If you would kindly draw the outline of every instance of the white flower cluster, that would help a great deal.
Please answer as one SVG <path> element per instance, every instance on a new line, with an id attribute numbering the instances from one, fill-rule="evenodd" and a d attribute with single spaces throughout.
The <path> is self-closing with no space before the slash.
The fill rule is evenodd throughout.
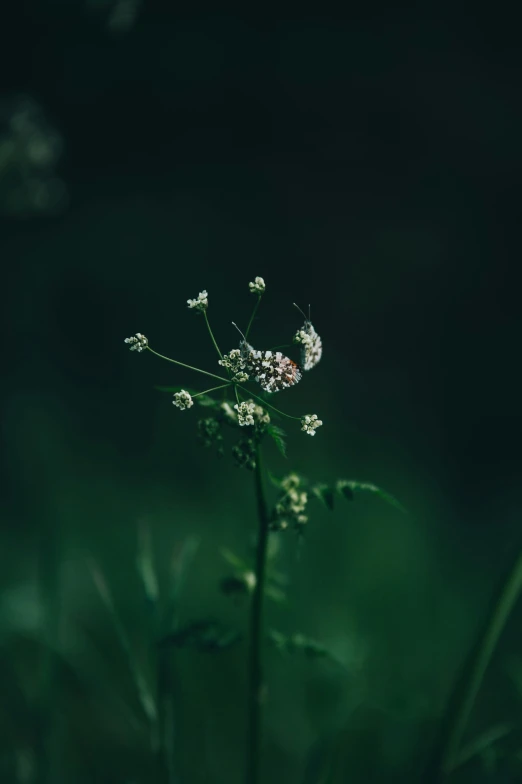
<path id="1" fill-rule="evenodd" d="M 242 352 L 238 349 L 232 349 L 229 354 L 225 354 L 222 359 L 218 361 L 219 364 L 229 370 L 234 374 L 232 378 L 233 382 L 242 383 L 248 381 L 249 376 L 245 371 L 246 363 L 242 355 Z"/>
<path id="2" fill-rule="evenodd" d="M 302 418 L 301 423 L 302 425 L 301 430 L 310 435 L 314 437 L 315 432 L 318 427 L 322 426 L 323 422 L 319 420 L 316 414 L 311 415 L 306 415 Z"/>
<path id="3" fill-rule="evenodd" d="M 181 410 L 184 410 L 193 406 L 193 400 L 190 394 L 184 390 L 179 391 L 181 392 L 174 393 L 173 398 L 173 404 Z"/>
<path id="4" fill-rule="evenodd" d="M 267 424 L 270 422 L 270 416 L 261 406 L 257 405 L 254 401 L 250 400 L 239 404 L 235 404 L 234 408 L 237 412 L 238 424 L 241 426 L 254 426 L 257 422 Z"/>
<path id="5" fill-rule="evenodd" d="M 289 522 L 293 522 L 296 527 L 304 525 L 308 522 L 308 517 L 305 513 L 308 500 L 308 493 L 300 489 L 301 480 L 297 474 L 291 473 L 281 481 L 281 486 L 284 493 L 276 505 L 275 510 L 278 519 L 274 527 L 280 530 L 287 528 Z"/>
<path id="6" fill-rule="evenodd" d="M 130 350 L 140 352 L 144 350 L 148 345 L 148 339 L 144 335 L 140 333 L 136 333 L 136 335 L 125 339 L 124 342 L 130 345 Z"/>
<path id="7" fill-rule="evenodd" d="M 202 291 L 204 292 L 200 292 L 197 299 L 188 299 L 187 302 L 189 309 L 195 309 L 199 311 L 205 311 L 208 307 L 208 294 L 206 290 Z"/>
<path id="8" fill-rule="evenodd" d="M 250 293 L 255 293 L 260 295 L 265 292 L 266 287 L 263 277 L 256 277 L 254 282 L 250 282 L 249 285 Z"/>
<path id="9" fill-rule="evenodd" d="M 293 339 L 294 343 L 300 344 L 302 348 L 302 366 L 305 371 L 311 370 L 320 360 L 322 356 L 322 340 L 311 323 L 307 321 L 302 329 L 297 331 Z"/>
<path id="10" fill-rule="evenodd" d="M 244 383 L 248 381 L 250 377 L 249 376 L 246 372 L 242 371 L 241 371 L 237 373 L 232 377 L 232 381 L 236 382 L 237 383 Z"/>

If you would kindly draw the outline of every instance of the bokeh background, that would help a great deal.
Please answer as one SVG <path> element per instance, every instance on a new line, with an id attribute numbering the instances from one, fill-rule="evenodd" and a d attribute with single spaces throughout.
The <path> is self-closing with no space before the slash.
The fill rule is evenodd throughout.
<path id="1" fill-rule="evenodd" d="M 270 16 L 259 9 L 230 11 L 132 0 L 28 0 L 11 5 L 0 31 L 0 255 L 2 262 L 2 399 L 3 403 L 0 634 L 0 781 L 136 784 L 163 780 L 151 757 L 149 732 L 115 620 L 92 578 L 93 563 L 110 588 L 114 606 L 140 666 L 153 679 L 155 649 L 148 604 L 136 566 L 140 529 L 150 531 L 162 598 L 184 568 L 175 607 L 179 624 L 206 617 L 244 633 L 248 601 L 226 598 L 218 587 L 230 570 L 221 547 L 249 561 L 256 522 L 252 475 L 215 455 L 197 444 L 195 408 L 182 414 L 153 385 L 199 385 L 199 377 L 146 354 L 129 354 L 122 339 L 141 330 L 157 351 L 217 373 L 216 358 L 202 321 L 186 308 L 186 299 L 207 288 L 215 334 L 224 351 L 238 345 L 231 321 L 246 325 L 252 304 L 247 283 L 260 274 L 268 286 L 252 337 L 259 348 L 287 342 L 302 322 L 291 302 L 312 306 L 312 321 L 324 340 L 324 360 L 296 389 L 281 393 L 277 401 L 288 413 L 317 412 L 325 423 L 313 440 L 289 426 L 287 461 L 269 443 L 266 463 L 275 475 L 294 469 L 319 482 L 343 478 L 372 481 L 398 497 L 410 512 L 404 516 L 375 498 L 360 498 L 331 512 L 316 506 L 301 546 L 291 532 L 280 536 L 276 567 L 287 575 L 286 604 L 268 603 L 266 624 L 285 633 L 300 632 L 327 645 L 335 660 L 313 660 L 268 648 L 263 780 L 299 784 L 325 783 L 324 760 L 335 750 L 331 782 L 425 782 L 451 688 L 521 543 L 519 198 L 522 157 L 521 62 L 517 21 L 490 9 L 405 11 L 389 3 L 346 13 Z M 245 741 L 245 642 L 216 653 L 169 649 L 176 782 L 231 784 L 241 781 Z M 455 773 L 458 782 L 520 781 L 521 608 L 516 607 L 487 674 L 466 738 L 507 722 L 511 732 Z"/>

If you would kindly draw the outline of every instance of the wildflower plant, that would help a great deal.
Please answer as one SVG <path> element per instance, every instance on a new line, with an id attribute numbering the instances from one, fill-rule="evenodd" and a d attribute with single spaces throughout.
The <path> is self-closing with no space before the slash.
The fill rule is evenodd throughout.
<path id="1" fill-rule="evenodd" d="M 187 390 L 179 387 L 159 388 L 173 394 L 173 404 L 180 412 L 190 410 L 196 404 L 204 409 L 204 416 L 197 421 L 198 439 L 203 446 L 215 448 L 219 455 L 225 455 L 225 434 L 234 431 L 239 437 L 230 450 L 236 466 L 253 472 L 257 506 L 258 526 L 255 556 L 251 564 L 245 564 L 227 550 L 226 559 L 236 570 L 222 581 L 223 593 L 245 596 L 250 603 L 247 716 L 248 736 L 245 784 L 258 784 L 262 696 L 264 689 L 262 673 L 262 643 L 269 640 L 284 652 L 324 652 L 321 645 L 298 633 L 287 639 L 277 631 L 264 632 L 264 597 L 279 601 L 284 597 L 280 577 L 275 575 L 270 557 L 272 537 L 286 530 L 302 535 L 309 521 L 309 501 L 318 500 L 333 510 L 335 497 L 352 500 L 356 491 L 369 491 L 398 506 L 393 498 L 373 485 L 340 479 L 334 484 L 310 484 L 306 478 L 292 471 L 280 479 L 269 475 L 279 494 L 272 508 L 268 503 L 263 465 L 262 446 L 265 437 L 272 438 L 280 452 L 286 456 L 285 432 L 271 419 L 282 417 L 296 423 L 296 433 L 314 436 L 323 423 L 316 413 L 290 414 L 272 404 L 273 395 L 278 393 L 290 397 L 292 387 L 301 381 L 303 375 L 316 367 L 322 357 L 322 341 L 308 317 L 293 339 L 301 348 L 300 364 L 276 350 L 257 350 L 249 342 L 250 331 L 266 288 L 264 278 L 256 277 L 249 285 L 249 292 L 257 298 L 244 334 L 237 328 L 241 336 L 240 345 L 223 354 L 216 341 L 208 319 L 209 295 L 205 289 L 196 298 L 187 300 L 188 307 L 203 317 L 211 340 L 218 357 L 217 364 L 223 371 L 222 375 L 186 364 L 158 353 L 141 332 L 125 340 L 131 351 L 147 351 L 162 359 L 220 382 L 203 391 Z M 208 647 L 208 628 L 197 623 L 168 637 L 171 644 Z M 224 648 L 236 641 L 237 635 L 226 635 L 217 647 Z"/>

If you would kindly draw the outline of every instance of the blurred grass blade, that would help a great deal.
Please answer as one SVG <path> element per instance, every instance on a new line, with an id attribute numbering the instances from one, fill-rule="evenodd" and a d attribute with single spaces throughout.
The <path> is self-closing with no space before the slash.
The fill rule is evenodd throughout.
<path id="1" fill-rule="evenodd" d="M 437 750 L 438 759 L 436 765 L 431 767 L 437 777 L 437 781 L 441 780 L 453 770 L 459 755 L 465 731 L 488 667 L 501 635 L 522 591 L 522 551 L 517 557 L 502 586 L 499 596 L 487 618 L 482 632 L 469 655 L 448 706 L 445 725 L 443 728 L 440 746 Z"/>
<path id="2" fill-rule="evenodd" d="M 87 562 L 93 581 L 102 601 L 107 609 L 112 619 L 116 633 L 122 648 L 127 657 L 128 662 L 142 709 L 148 721 L 152 724 L 156 724 L 158 716 L 156 702 L 136 659 L 126 631 L 115 605 L 109 586 L 100 568 L 94 559 L 88 558 Z"/>
<path id="3" fill-rule="evenodd" d="M 145 520 L 138 522 L 138 528 L 137 537 L 138 541 L 137 554 L 136 560 L 138 572 L 141 578 L 147 600 L 151 605 L 156 606 L 159 600 L 159 585 L 157 573 L 154 561 L 151 532 L 149 523 Z"/>
<path id="4" fill-rule="evenodd" d="M 492 727 L 480 735 L 474 740 L 464 746 L 455 758 L 452 771 L 470 760 L 475 756 L 483 754 L 486 750 L 491 748 L 496 742 L 509 734 L 513 729 L 512 725 L 504 723 Z"/>
<path id="5" fill-rule="evenodd" d="M 178 622 L 177 615 L 180 595 L 195 557 L 200 546 L 201 538 L 196 536 L 188 536 L 184 541 L 179 552 L 172 554 L 170 576 L 170 584 L 163 625 L 165 630 L 169 632 L 176 629 Z"/>

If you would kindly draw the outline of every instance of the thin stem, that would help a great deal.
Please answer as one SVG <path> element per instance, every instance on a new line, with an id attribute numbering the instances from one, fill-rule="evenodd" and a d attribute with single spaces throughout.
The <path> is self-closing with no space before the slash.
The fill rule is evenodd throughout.
<path id="1" fill-rule="evenodd" d="M 207 314 L 206 310 L 203 310 L 203 313 L 208 330 L 213 343 L 216 350 L 221 360 L 223 359 L 223 356 L 219 348 L 212 331 L 210 325 Z"/>
<path id="2" fill-rule="evenodd" d="M 150 346 L 147 346 L 147 350 L 160 358 L 173 363 L 189 369 L 206 375 L 217 379 L 226 383 L 228 380 L 222 377 L 217 375 L 189 365 L 172 359 L 160 354 L 152 349 Z"/>
<path id="3" fill-rule="evenodd" d="M 228 382 L 228 383 L 220 385 L 192 395 L 193 399 L 201 395 L 207 394 L 214 391 L 228 387 L 232 384 L 232 382 Z"/>
<path id="4" fill-rule="evenodd" d="M 485 673 L 510 614 L 522 591 L 522 553 L 520 553 L 502 588 L 500 596 L 495 605 L 488 620 L 483 634 L 472 657 L 469 671 L 465 679 L 462 698 L 452 719 L 446 741 L 442 749 L 441 772 L 443 776 L 450 773 L 455 764 L 469 718 L 484 678 Z"/>
<path id="5" fill-rule="evenodd" d="M 291 419 L 300 421 L 302 417 L 296 417 L 289 415 L 270 404 L 264 399 L 256 395 L 249 390 L 245 389 L 245 388 L 238 384 L 237 387 L 238 387 L 248 394 L 260 401 L 263 405 L 273 409 L 273 410 L 286 417 Z"/>
<path id="6" fill-rule="evenodd" d="M 254 319 L 261 300 L 262 295 L 260 294 L 259 294 L 248 324 L 245 334 L 245 339 L 248 339 L 248 336 Z"/>
<path id="7" fill-rule="evenodd" d="M 258 443 L 256 450 L 255 485 L 259 528 L 256 555 L 256 579 L 251 606 L 250 629 L 249 676 L 248 711 L 248 742 L 247 751 L 246 784 L 259 784 L 259 768 L 261 728 L 261 707 L 263 699 L 263 687 L 262 658 L 261 647 L 263 635 L 263 603 L 265 588 L 266 567 L 269 530 L 269 518 L 263 481 L 261 451 Z"/>
<path id="8" fill-rule="evenodd" d="M 236 400 L 239 407 L 240 404 L 240 398 L 238 392 L 237 385 L 234 385 L 234 390 L 236 398 Z"/>

